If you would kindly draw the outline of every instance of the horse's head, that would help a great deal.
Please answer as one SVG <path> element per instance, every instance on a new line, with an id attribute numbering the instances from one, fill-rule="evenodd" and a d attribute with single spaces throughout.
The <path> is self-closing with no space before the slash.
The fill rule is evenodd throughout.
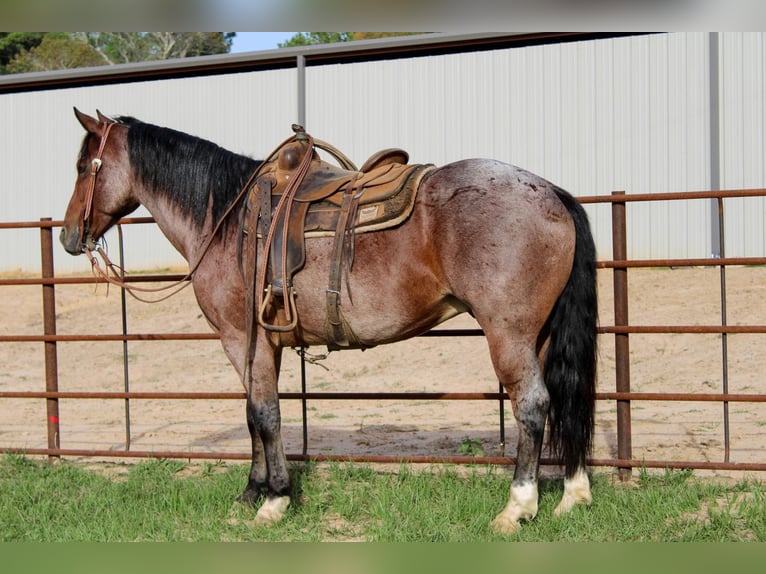
<path id="1" fill-rule="evenodd" d="M 77 163 L 77 177 L 73 193 L 66 211 L 60 240 L 66 251 L 74 255 L 84 252 L 86 248 L 93 249 L 102 235 L 120 219 L 137 208 L 139 204 L 132 192 L 132 181 L 127 144 L 127 127 L 99 113 L 97 119 L 84 114 L 75 108 L 75 115 L 86 131 Z"/>

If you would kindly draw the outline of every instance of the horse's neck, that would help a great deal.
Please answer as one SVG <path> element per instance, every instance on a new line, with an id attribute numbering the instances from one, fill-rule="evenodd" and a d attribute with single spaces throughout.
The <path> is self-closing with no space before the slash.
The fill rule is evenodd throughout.
<path id="1" fill-rule="evenodd" d="M 142 190 L 139 199 L 155 220 L 161 231 L 181 255 L 193 266 L 201 256 L 203 245 L 209 237 L 212 230 L 211 218 L 207 217 L 204 224 L 200 226 L 195 222 L 190 214 L 184 212 L 170 200 L 160 194 L 154 193 L 150 190 Z"/>

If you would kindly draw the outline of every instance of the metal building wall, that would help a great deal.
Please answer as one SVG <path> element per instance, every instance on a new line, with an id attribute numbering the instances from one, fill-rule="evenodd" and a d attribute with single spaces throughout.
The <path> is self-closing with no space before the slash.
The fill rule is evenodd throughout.
<path id="1" fill-rule="evenodd" d="M 766 111 L 766 33 L 726 33 L 721 35 L 719 50 L 721 65 L 720 81 L 721 155 L 721 188 L 728 189 L 766 187 Z M 766 251 L 766 233 L 764 229 L 764 213 L 766 206 L 762 198 L 754 199 L 740 199 L 727 202 L 725 223 L 726 243 L 726 256 L 763 256 Z"/>
<path id="2" fill-rule="evenodd" d="M 348 150 L 354 158 L 362 159 L 377 148 L 400 145 L 410 151 L 413 161 L 428 161 L 439 164 L 467 157 L 491 157 L 515 164 L 540 174 L 577 195 L 603 195 L 619 190 L 635 193 L 708 189 L 709 182 L 708 133 L 709 116 L 707 35 L 702 33 L 640 36 L 386 62 L 347 64 L 310 68 L 307 80 L 307 125 L 316 135 Z M 629 242 L 632 257 L 708 257 L 710 220 L 708 204 L 688 206 L 658 204 L 630 205 Z M 611 228 L 608 208 L 592 206 L 590 215 L 600 252 L 611 254 Z"/>
<path id="3" fill-rule="evenodd" d="M 764 116 L 764 33 L 721 33 L 717 49 L 720 83 L 720 109 L 718 115 L 710 109 L 711 43 L 708 33 L 675 33 L 625 37 L 435 56 L 308 66 L 306 70 L 306 126 L 315 136 L 337 145 L 359 164 L 376 149 L 401 146 L 410 152 L 412 161 L 442 163 L 468 157 L 493 157 L 534 171 L 578 195 L 603 195 L 619 189 L 631 193 L 710 189 L 712 163 L 719 164 L 721 188 L 766 186 L 763 162 L 766 128 Z M 0 95 L 0 221 L 61 218 L 74 181 L 74 161 L 83 133 L 70 111 L 73 105 L 89 113 L 126 114 L 210 139 L 229 149 L 260 157 L 290 134 L 290 124 L 298 119 L 297 72 L 288 69 Z M 702 201 L 691 204 L 631 204 L 628 215 L 630 257 L 703 257 L 711 254 L 711 204 Z M 763 201 L 742 199 L 739 204 L 727 204 L 727 255 L 764 255 Z M 131 269 L 183 264 L 164 237 L 142 230 L 137 237 L 128 237 Z M 9 240 L 13 248 L 0 251 L 0 269 L 35 269 L 39 258 L 36 233 L 20 232 Z M 612 253 L 608 206 L 588 206 L 600 254 L 606 258 Z M 69 257 L 57 246 L 56 263 L 60 273 L 87 269 L 87 263 Z M 720 156 L 711 158 L 710 128 L 716 116 L 720 124 Z"/>

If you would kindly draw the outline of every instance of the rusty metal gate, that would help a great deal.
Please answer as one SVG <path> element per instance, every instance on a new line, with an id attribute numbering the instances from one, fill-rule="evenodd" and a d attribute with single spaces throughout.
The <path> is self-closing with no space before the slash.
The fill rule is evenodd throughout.
<path id="1" fill-rule="evenodd" d="M 599 339 L 614 338 L 614 390 L 598 392 L 597 401 L 614 403 L 616 456 L 590 459 L 590 466 L 617 468 L 624 477 L 634 468 L 680 468 L 745 471 L 766 471 L 766 450 L 757 452 L 754 460 L 742 461 L 732 460 L 729 412 L 733 403 L 766 403 L 766 392 L 729 393 L 728 337 L 737 334 L 766 334 L 766 325 L 729 325 L 727 321 L 727 291 L 726 268 L 732 266 L 760 266 L 766 264 L 765 257 L 725 257 L 723 227 L 725 199 L 766 196 L 766 188 L 727 191 L 648 194 L 627 194 L 615 191 L 611 196 L 579 197 L 583 204 L 611 204 L 613 249 L 612 259 L 598 261 L 598 269 L 612 269 L 614 305 L 614 324 L 599 326 Z M 131 449 L 130 401 L 197 400 L 243 400 L 245 392 L 223 393 L 197 392 L 138 392 L 130 390 L 128 371 L 128 344 L 133 341 L 183 340 L 191 341 L 217 339 L 213 333 L 131 333 L 126 327 L 124 293 L 122 303 L 122 333 L 97 335 L 81 334 L 56 334 L 56 285 L 101 282 L 97 277 L 55 277 L 53 262 L 53 231 L 61 222 L 43 218 L 40 222 L 0 223 L 0 229 L 38 228 L 40 235 L 42 271 L 39 277 L 0 277 L 0 294 L 4 286 L 38 285 L 42 288 L 43 333 L 35 335 L 0 334 L 0 343 L 41 343 L 45 378 L 31 383 L 39 388 L 0 388 L 0 411 L 13 408 L 13 400 L 33 399 L 45 402 L 47 437 L 47 448 L 26 448 L 19 444 L 0 444 L 0 452 L 21 452 L 55 459 L 61 457 L 173 458 L 190 459 L 250 459 L 250 452 L 175 451 L 171 450 L 152 451 Z M 712 199 L 718 203 L 721 257 L 696 259 L 628 260 L 626 211 L 631 203 L 658 201 L 695 201 Z M 629 322 L 628 293 L 629 269 L 659 267 L 703 267 L 720 269 L 720 322 L 706 325 L 636 325 Z M 683 334 L 718 334 L 722 361 L 721 388 L 713 392 L 632 392 L 630 379 L 631 361 L 630 343 L 632 334 Z M 685 460 L 636 458 L 633 453 L 631 415 L 640 403 L 665 401 L 713 403 L 720 405 L 723 456 L 716 460 Z M 302 447 L 299 452 L 288 453 L 289 460 L 438 463 L 442 462 L 507 465 L 514 464 L 513 456 L 402 456 L 394 453 L 359 455 L 312 453 L 308 447 L 310 429 L 306 417 L 306 401 L 339 400 L 492 401 L 499 405 L 498 434 L 502 445 L 505 441 L 505 395 L 501 389 L 488 393 L 423 392 L 381 393 L 306 391 L 305 362 L 301 361 L 302 384 L 300 392 L 280 393 L 280 399 L 300 401 L 302 405 Z M 125 390 L 121 392 L 60 391 L 58 387 L 59 364 L 56 344 L 71 341 L 123 341 Z M 123 448 L 106 450 L 62 447 L 60 438 L 67 422 L 59 411 L 59 400 L 105 399 L 125 402 L 125 443 Z M 442 329 L 426 332 L 425 337 L 470 337 L 483 336 L 479 329 Z M 179 280 L 182 276 L 169 273 L 127 276 L 128 281 L 154 282 Z M 122 226 L 153 224 L 151 218 L 132 218 L 121 221 L 118 232 L 122 242 Z M 557 461 L 543 458 L 542 464 L 555 465 Z M 0 417 L 0 442 L 3 423 Z"/>

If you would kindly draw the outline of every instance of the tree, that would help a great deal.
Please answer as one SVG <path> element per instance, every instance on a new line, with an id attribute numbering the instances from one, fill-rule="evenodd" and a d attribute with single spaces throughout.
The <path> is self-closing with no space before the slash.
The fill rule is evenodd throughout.
<path id="1" fill-rule="evenodd" d="M 155 32 L 133 33 L 129 32 L 107 33 L 85 33 L 82 37 L 110 63 L 119 63 L 160 60 L 229 53 L 235 33 L 231 32 Z"/>
<path id="2" fill-rule="evenodd" d="M 332 43 L 359 40 L 402 36 L 418 34 L 422 32 L 299 32 L 285 42 L 277 44 L 281 48 Z"/>
<path id="3" fill-rule="evenodd" d="M 424 32 L 352 32 L 352 40 L 362 40 L 371 39 L 386 38 L 404 36 L 421 34 Z"/>
<path id="4" fill-rule="evenodd" d="M 122 32 L 112 33 L 102 32 L 90 33 L 81 32 L 77 33 L 44 33 L 37 44 L 28 42 L 29 47 L 23 47 L 16 51 L 5 68 L 7 72 L 14 73 L 40 71 L 169 59 L 208 55 L 229 52 L 235 33 L 231 32 Z"/>
<path id="5" fill-rule="evenodd" d="M 0 74 L 8 73 L 6 69 L 8 64 L 21 52 L 35 47 L 39 45 L 44 37 L 46 33 L 34 32 L 0 32 Z"/>
<path id="6" fill-rule="evenodd" d="M 108 64 L 100 54 L 89 45 L 68 34 L 49 33 L 45 35 L 39 45 L 20 51 L 5 68 L 10 73 L 34 72 L 104 65 Z"/>
<path id="7" fill-rule="evenodd" d="M 331 43 L 351 41 L 353 32 L 299 32 L 286 41 L 277 45 L 281 48 L 302 46 Z"/>

